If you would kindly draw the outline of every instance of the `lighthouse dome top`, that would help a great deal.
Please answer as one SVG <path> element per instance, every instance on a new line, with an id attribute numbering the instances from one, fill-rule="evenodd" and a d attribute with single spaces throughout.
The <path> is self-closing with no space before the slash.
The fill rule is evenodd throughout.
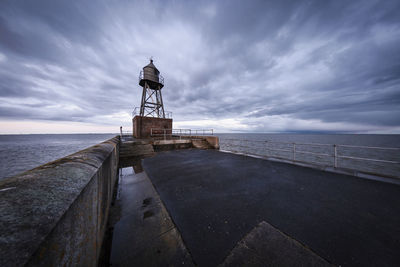
<path id="1" fill-rule="evenodd" d="M 155 66 L 153 63 L 153 61 L 154 60 L 150 59 L 150 63 L 143 68 L 143 69 L 148 68 L 154 69 L 155 71 L 155 72 L 159 73 L 159 71 Z"/>
<path id="2" fill-rule="evenodd" d="M 150 63 L 144 67 L 143 66 L 143 71 L 140 72 L 139 83 L 142 87 L 146 85 L 150 88 L 158 90 L 162 88 L 164 85 L 164 80 L 159 71 L 153 63 L 153 59 L 150 59 Z"/>

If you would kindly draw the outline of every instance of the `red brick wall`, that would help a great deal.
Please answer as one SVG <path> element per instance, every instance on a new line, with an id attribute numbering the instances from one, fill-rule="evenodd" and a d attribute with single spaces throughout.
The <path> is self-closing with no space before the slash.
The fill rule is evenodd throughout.
<path id="1" fill-rule="evenodd" d="M 165 129 L 172 129 L 172 119 L 168 119 L 149 117 L 135 116 L 133 119 L 133 134 L 135 138 L 146 138 L 150 137 L 152 127 L 154 129 L 160 129 L 158 128 Z M 171 134 L 171 131 L 166 132 Z"/>

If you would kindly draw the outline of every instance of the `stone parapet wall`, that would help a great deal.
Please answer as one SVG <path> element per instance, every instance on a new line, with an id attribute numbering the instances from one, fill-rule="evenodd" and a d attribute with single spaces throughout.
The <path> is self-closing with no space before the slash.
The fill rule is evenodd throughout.
<path id="1" fill-rule="evenodd" d="M 0 266 L 35 266 L 39 265 L 44 266 L 97 266 L 104 236 L 106 230 L 109 211 L 113 195 L 113 189 L 118 177 L 119 147 L 120 138 L 116 137 L 102 143 L 13 177 L 0 181 Z"/>

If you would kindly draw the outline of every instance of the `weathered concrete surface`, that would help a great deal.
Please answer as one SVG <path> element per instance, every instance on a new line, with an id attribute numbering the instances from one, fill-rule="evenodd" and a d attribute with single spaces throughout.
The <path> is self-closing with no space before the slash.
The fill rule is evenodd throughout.
<path id="1" fill-rule="evenodd" d="M 219 140 L 217 136 L 193 136 L 191 137 L 181 137 L 184 139 L 178 139 L 156 140 L 153 141 L 153 146 L 156 151 L 165 151 L 179 149 L 195 148 L 204 149 L 219 149 Z"/>
<path id="2" fill-rule="evenodd" d="M 105 231 L 112 194 L 118 171 L 119 139 L 114 138 L 102 143 L 13 177 L 0 181 L 0 266 L 18 266 L 27 265 L 56 266 L 65 265 L 96 266 L 101 248 L 103 235 Z"/>
<path id="3" fill-rule="evenodd" d="M 122 173 L 119 184 L 119 194 L 115 204 L 112 210 L 114 224 L 111 254 L 111 266 L 193 266 L 192 260 L 182 240 L 180 235 L 145 172 L 143 172 L 139 165 L 135 165 L 135 174 L 132 170 L 132 167 L 122 169 Z"/>
<path id="4" fill-rule="evenodd" d="M 328 267 L 333 266 L 306 247 L 297 241 L 291 238 L 264 221 L 259 224 L 239 242 L 222 264 L 220 265 L 225 267 L 230 266 L 270 266 L 291 267 L 295 266 L 320 267 Z"/>
<path id="5" fill-rule="evenodd" d="M 180 140 L 172 139 L 170 140 L 154 140 L 153 145 L 155 151 L 165 151 L 179 149 L 184 149 L 191 148 L 193 147 L 192 142 L 190 139 L 184 139 Z"/>
<path id="6" fill-rule="evenodd" d="M 153 146 L 151 143 L 153 141 L 149 140 L 134 140 L 132 141 L 122 141 L 120 145 L 119 160 L 120 167 L 132 166 L 132 162 L 144 157 L 148 157 L 154 155 L 155 153 Z"/>
<path id="7" fill-rule="evenodd" d="M 153 145 L 169 145 L 182 144 L 186 144 L 191 143 L 191 140 L 189 139 L 172 139 L 168 140 L 155 140 L 153 141 Z"/>
<path id="8" fill-rule="evenodd" d="M 194 148 L 203 149 L 208 149 L 212 148 L 209 144 L 205 139 L 193 139 L 192 142 Z"/>
<path id="9" fill-rule="evenodd" d="M 237 243 L 261 221 L 266 221 L 284 233 L 305 245 L 323 258 L 336 265 L 349 266 L 400 266 L 400 186 L 302 167 L 211 150 L 188 149 L 158 153 L 155 157 L 143 159 L 143 165 L 181 234 L 183 239 L 195 262 L 201 266 L 214 266 L 222 263 Z"/>
<path id="10" fill-rule="evenodd" d="M 207 142 L 208 142 L 211 147 L 215 149 L 219 149 L 220 148 L 219 143 L 219 137 L 217 136 L 206 136 L 204 137 Z"/>
<path id="11" fill-rule="evenodd" d="M 149 141 L 147 144 L 143 144 L 140 142 L 132 141 L 128 141 L 130 142 L 123 142 L 121 143 L 120 152 L 120 156 L 121 158 L 125 157 L 138 156 L 147 156 L 152 155 L 154 154 L 154 150 L 152 145 Z"/>

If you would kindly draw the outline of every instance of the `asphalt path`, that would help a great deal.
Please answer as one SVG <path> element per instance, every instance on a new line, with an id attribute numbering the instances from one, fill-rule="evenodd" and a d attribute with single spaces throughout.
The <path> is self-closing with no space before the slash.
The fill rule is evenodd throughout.
<path id="1" fill-rule="evenodd" d="M 214 266 L 222 263 L 237 243 L 259 223 L 265 221 L 306 246 L 323 258 L 336 265 L 347 266 L 400 266 L 400 186 L 396 185 L 287 164 L 211 150 L 188 149 L 162 152 L 151 158 L 143 159 L 143 166 L 160 196 L 178 229 L 195 263 L 201 266 Z"/>

